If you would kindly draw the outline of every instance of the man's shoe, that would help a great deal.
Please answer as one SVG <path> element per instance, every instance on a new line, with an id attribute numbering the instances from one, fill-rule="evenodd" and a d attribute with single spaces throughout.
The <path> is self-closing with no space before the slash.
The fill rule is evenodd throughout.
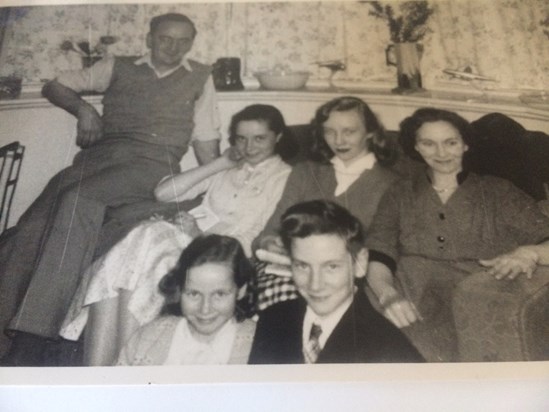
<path id="1" fill-rule="evenodd" d="M 43 366 L 44 362 L 44 352 L 47 346 L 48 341 L 46 338 L 24 332 L 16 332 L 12 339 L 11 346 L 8 352 L 0 361 L 0 366 Z"/>

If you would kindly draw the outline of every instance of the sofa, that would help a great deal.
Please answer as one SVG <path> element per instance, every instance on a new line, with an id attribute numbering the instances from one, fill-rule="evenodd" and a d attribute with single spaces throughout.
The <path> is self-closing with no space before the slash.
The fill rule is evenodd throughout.
<path id="1" fill-rule="evenodd" d="M 513 281 L 497 281 L 482 273 L 472 274 L 460 282 L 454 290 L 451 304 L 457 333 L 456 337 L 460 361 L 474 362 L 479 361 L 532 361 L 549 360 L 549 267 L 538 267 L 531 280 L 521 277 Z M 501 113 L 490 113 L 472 123 L 477 135 L 472 149 L 477 152 L 475 171 L 481 174 L 487 173 L 506 178 L 536 199 L 543 212 L 549 216 L 548 186 L 549 182 L 549 136 L 543 132 L 525 130 L 519 123 Z"/>
<path id="2" fill-rule="evenodd" d="M 457 361 L 465 362 L 488 361 L 522 361 L 549 360 L 549 267 L 539 267 L 531 280 L 521 277 L 513 281 L 497 281 L 483 273 L 467 275 L 455 286 L 447 304 L 452 309 L 447 322 L 455 324 L 454 332 L 448 337 L 448 346 L 423 353 L 428 361 L 445 361 L 456 358 L 453 351 L 457 350 Z M 549 136 L 542 132 L 528 131 L 512 119 L 500 113 L 493 113 L 484 116 L 472 123 L 476 136 L 473 148 L 475 154 L 471 168 L 479 174 L 493 174 L 510 180 L 537 200 L 549 215 L 549 202 L 546 188 L 549 182 Z M 96 254 L 100 255 L 125 234 L 138 222 L 154 214 L 172 214 L 178 209 L 187 210 L 197 204 L 200 198 L 183 204 L 150 202 L 141 204 L 124 206 L 107 211 L 107 219 Z M 290 127 L 299 145 L 299 149 L 291 163 L 305 160 L 312 141 L 309 125 L 295 125 Z M 394 167 L 396 173 L 405 174 L 421 165 L 402 156 Z M 410 339 L 419 347 L 425 347 L 421 335 L 409 334 Z M 388 137 L 397 140 L 397 132 L 388 131 Z M 379 307 L 372 294 L 368 294 L 374 306 Z"/>
<path id="3" fill-rule="evenodd" d="M 457 282 L 445 304 L 449 306 L 448 322 L 455 325 L 450 335 L 443 334 L 448 343 L 447 347 L 423 351 L 423 355 L 431 362 L 454 360 L 462 362 L 529 361 L 549 360 L 549 267 L 538 267 L 531 280 L 521 277 L 513 281 L 498 281 L 481 273 L 467 274 Z M 519 123 L 501 113 L 490 113 L 471 123 L 476 136 L 471 148 L 474 154 L 471 160 L 471 170 L 477 173 L 495 175 L 509 180 L 537 200 L 541 209 L 549 216 L 549 204 L 547 188 L 549 184 L 549 136 L 542 132 L 525 130 Z M 307 125 L 291 127 L 305 153 L 312 139 Z M 421 165 L 401 155 L 394 168 L 398 174 L 407 174 Z M 424 348 L 430 346 L 419 340 L 431 341 L 428 337 L 404 331 L 416 346 Z M 396 140 L 399 133 L 388 130 L 388 137 Z M 370 300 L 379 310 L 379 306 L 373 294 L 369 293 Z"/>

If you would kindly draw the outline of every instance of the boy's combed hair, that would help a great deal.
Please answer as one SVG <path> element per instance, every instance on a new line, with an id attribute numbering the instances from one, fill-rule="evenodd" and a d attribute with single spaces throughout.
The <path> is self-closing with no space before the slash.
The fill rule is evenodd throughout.
<path id="1" fill-rule="evenodd" d="M 180 304 L 181 292 L 184 288 L 188 272 L 190 268 L 208 263 L 214 263 L 227 264 L 231 268 L 236 286 L 240 288 L 247 284 L 248 288 L 247 296 L 237 303 L 237 319 L 241 320 L 250 315 L 254 306 L 255 290 L 251 290 L 252 281 L 255 275 L 254 269 L 245 254 L 240 242 L 234 238 L 227 236 L 215 234 L 210 234 L 197 237 L 184 249 L 175 267 L 166 275 L 162 278 L 159 284 L 159 289 L 166 297 L 168 301 L 162 313 L 182 316 Z"/>
<path id="2" fill-rule="evenodd" d="M 296 204 L 287 209 L 281 218 L 280 236 L 287 251 L 291 253 L 291 246 L 293 238 L 305 238 L 314 235 L 321 235 L 332 234 L 337 235 L 346 241 L 347 249 L 354 258 L 364 246 L 364 235 L 362 226 L 359 220 L 355 217 L 345 208 L 331 201 L 319 200 L 314 200 Z"/>

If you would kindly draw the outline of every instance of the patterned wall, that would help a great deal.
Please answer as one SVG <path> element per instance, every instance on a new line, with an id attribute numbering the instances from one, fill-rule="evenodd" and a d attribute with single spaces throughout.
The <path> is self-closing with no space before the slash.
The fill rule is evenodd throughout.
<path id="1" fill-rule="evenodd" d="M 12 9 L 11 18 L 7 24 L 0 61 L 0 75 L 19 74 L 27 81 L 53 78 L 60 70 L 79 68 L 81 63 L 77 54 L 60 50 L 59 45 L 65 40 L 89 40 L 94 45 L 100 36 L 110 34 L 118 37 L 119 41 L 110 47 L 109 53 L 132 55 L 146 52 L 145 37 L 149 17 L 169 11 L 185 13 L 195 21 L 199 32 L 191 56 L 208 64 L 227 55 L 241 57 L 246 76 L 251 76 L 254 71 L 283 64 L 295 69 L 306 69 L 313 73 L 313 78 L 325 78 L 328 72 L 313 65 L 314 61 L 347 58 L 348 69 L 337 76 L 342 79 L 357 80 L 394 79 L 395 69 L 386 65 L 384 51 L 390 40 L 386 23 L 369 15 L 370 6 L 363 2 L 294 2 L 229 3 L 141 4 L 38 6 Z M 454 0 L 432 0 L 435 12 L 429 23 L 431 31 L 424 40 L 425 50 L 422 62 L 424 86 L 434 87 L 439 79 L 445 79 L 442 69 L 475 66 L 481 74 L 497 78 L 496 88 L 546 88 L 549 83 L 549 37 L 544 34 L 541 21 L 549 15 L 549 2 L 545 0 Z"/>

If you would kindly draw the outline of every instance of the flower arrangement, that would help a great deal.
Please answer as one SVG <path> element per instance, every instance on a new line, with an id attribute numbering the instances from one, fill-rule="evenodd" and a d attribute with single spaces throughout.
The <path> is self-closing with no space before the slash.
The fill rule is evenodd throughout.
<path id="1" fill-rule="evenodd" d="M 383 5 L 378 1 L 367 2 L 371 7 L 369 14 L 376 17 L 387 21 L 389 26 L 390 35 L 392 43 L 416 42 L 422 40 L 425 35 L 429 30 L 426 24 L 434 9 L 430 7 L 427 1 L 408 1 Z M 395 6 L 398 6 L 398 11 L 395 10 Z"/>
<path id="2" fill-rule="evenodd" d="M 74 42 L 69 40 L 64 41 L 60 46 L 61 50 L 66 52 L 71 51 L 75 52 L 86 58 L 101 57 L 106 53 L 108 46 L 115 43 L 118 39 L 113 36 L 100 36 L 99 42 L 96 46 L 92 48 L 89 41 Z"/>

